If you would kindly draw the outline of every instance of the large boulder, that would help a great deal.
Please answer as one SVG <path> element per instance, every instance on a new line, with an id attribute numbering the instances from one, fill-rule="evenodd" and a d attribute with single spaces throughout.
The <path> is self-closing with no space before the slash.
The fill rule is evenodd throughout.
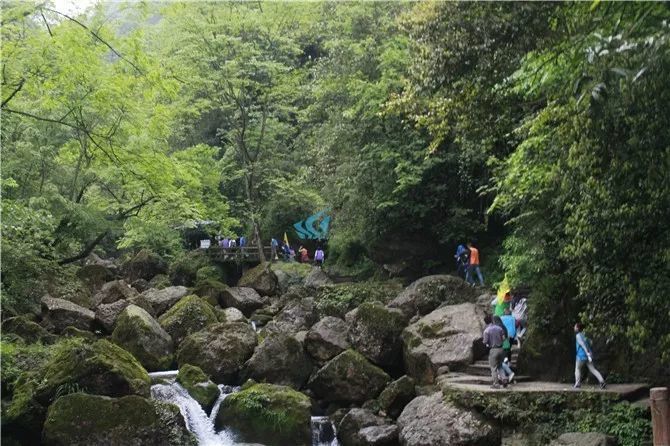
<path id="1" fill-rule="evenodd" d="M 349 340 L 352 346 L 374 363 L 385 369 L 397 370 L 402 362 L 402 349 L 401 334 L 406 323 L 405 317 L 400 310 L 389 308 L 378 302 L 365 302 L 354 311 L 349 332 Z"/>
<path id="2" fill-rule="evenodd" d="M 130 299 L 134 297 L 138 294 L 136 290 L 123 280 L 114 280 L 104 284 L 98 292 L 92 297 L 92 306 L 94 308 L 102 304 L 110 304 L 122 299 Z"/>
<path id="3" fill-rule="evenodd" d="M 143 309 L 134 305 L 129 305 L 121 314 L 118 319 L 112 335 L 113 341 L 134 355 L 147 370 L 152 371 L 165 370 L 169 368 L 173 360 L 173 342 L 170 336 L 153 317 Z"/>
<path id="4" fill-rule="evenodd" d="M 162 402 L 149 400 L 138 396 L 130 396 L 116 398 L 80 393 L 73 393 L 59 398 L 49 409 L 43 431 L 43 444 L 51 446 L 86 446 L 90 445 L 109 446 L 123 445 L 132 446 L 197 445 L 196 439 L 188 430 L 177 406 Z"/>
<path id="5" fill-rule="evenodd" d="M 162 314 L 178 302 L 182 298 L 188 294 L 188 289 L 183 286 L 172 286 L 160 290 L 151 288 L 142 293 L 142 295 L 151 305 L 156 316 L 160 316 Z"/>
<path id="6" fill-rule="evenodd" d="M 199 367 L 186 364 L 180 368 L 175 380 L 188 391 L 192 398 L 198 402 L 206 413 L 209 413 L 216 401 L 220 393 L 218 386 L 212 382 L 209 378 Z"/>
<path id="7" fill-rule="evenodd" d="M 272 270 L 269 263 L 265 263 L 248 270 L 244 273 L 238 282 L 238 287 L 249 287 L 255 289 L 261 296 L 272 296 L 276 294 L 278 290 L 278 278 Z"/>
<path id="8" fill-rule="evenodd" d="M 391 379 L 382 369 L 373 365 L 362 355 L 352 350 L 346 350 L 328 362 L 310 378 L 308 386 L 317 396 L 326 401 L 346 403 L 361 403 L 367 400 L 375 398 Z"/>
<path id="9" fill-rule="evenodd" d="M 223 302 L 220 302 L 222 307 L 233 307 L 239 309 L 248 318 L 254 311 L 268 303 L 267 297 L 262 297 L 257 291 L 252 288 L 246 287 L 230 287 L 222 292 Z"/>
<path id="10" fill-rule="evenodd" d="M 462 410 L 444 401 L 441 393 L 437 392 L 428 396 L 420 396 L 411 401 L 405 408 L 398 419 L 399 437 L 401 446 L 428 446 L 439 445 L 462 446 L 484 446 L 500 444 L 500 433 L 490 424 L 473 412 Z"/>
<path id="11" fill-rule="evenodd" d="M 36 343 L 34 342 L 50 343 L 56 341 L 56 336 L 50 333 L 40 325 L 24 316 L 15 316 L 2 321 L 2 333 L 3 343 L 10 339 L 17 338 L 27 343 Z"/>
<path id="12" fill-rule="evenodd" d="M 171 284 L 169 277 L 165 274 L 158 274 L 152 278 L 148 283 L 150 288 L 163 289 L 172 285 Z"/>
<path id="13" fill-rule="evenodd" d="M 125 276 L 129 278 L 131 282 L 137 279 L 141 279 L 150 280 L 158 274 L 167 274 L 168 270 L 168 265 L 160 256 L 146 249 L 141 249 L 134 257 L 124 264 L 123 269 Z"/>
<path id="14" fill-rule="evenodd" d="M 102 326 L 107 332 L 111 333 L 118 318 L 125 308 L 132 304 L 131 302 L 126 300 L 116 300 L 118 301 L 108 304 L 102 304 L 97 307 L 95 311 L 95 321 Z"/>
<path id="15" fill-rule="evenodd" d="M 306 298 L 304 299 L 290 301 L 277 315 L 274 319 L 265 326 L 264 330 L 268 333 L 284 333 L 293 334 L 300 331 L 309 330 L 314 323 L 318 321 L 317 310 L 313 298 Z"/>
<path id="16" fill-rule="evenodd" d="M 421 278 L 412 283 L 387 305 L 390 307 L 400 309 L 409 318 L 415 314 L 424 315 L 432 311 L 442 304 L 456 304 L 466 302 L 474 302 L 477 297 L 476 291 L 460 278 L 449 275 L 433 275 Z"/>
<path id="17" fill-rule="evenodd" d="M 288 387 L 269 384 L 254 384 L 228 396 L 223 400 L 216 419 L 216 424 L 218 428 L 223 426 L 234 431 L 243 442 L 257 442 L 269 446 L 283 446 L 287 445 L 306 446 L 311 444 L 310 419 L 311 402 L 307 396 Z"/>
<path id="18" fill-rule="evenodd" d="M 320 363 L 324 363 L 350 347 L 348 340 L 348 324 L 341 319 L 335 317 L 327 316 L 311 327 L 306 336 L 305 341 L 305 348 L 312 357 Z"/>
<path id="19" fill-rule="evenodd" d="M 609 436 L 601 433 L 589 432 L 587 433 L 566 433 L 561 435 L 555 440 L 551 442 L 549 446 L 615 446 L 617 442 L 615 437 Z"/>
<path id="20" fill-rule="evenodd" d="M 412 378 L 405 375 L 389 384 L 381 393 L 377 399 L 377 403 L 380 410 L 389 416 L 395 419 L 399 416 L 406 405 L 416 397 L 415 386 L 415 382 Z"/>
<path id="21" fill-rule="evenodd" d="M 340 422 L 337 430 L 339 438 L 343 446 L 389 445 L 394 445 L 397 441 L 397 427 L 390 424 L 388 419 L 378 416 L 367 409 L 353 408 L 344 416 Z M 377 430 L 367 429 L 373 427 L 382 428 Z"/>
<path id="22" fill-rule="evenodd" d="M 219 307 L 215 307 L 215 311 L 217 318 L 219 322 L 237 322 L 248 323 L 247 318 L 243 315 L 241 311 L 233 307 L 222 309 Z"/>
<path id="23" fill-rule="evenodd" d="M 45 406 L 52 402 L 62 386 L 68 386 L 91 393 L 110 396 L 121 396 L 133 394 L 144 396 L 149 396 L 150 379 L 146 371 L 132 355 L 120 347 L 106 340 L 99 340 L 93 343 L 81 339 L 63 344 L 39 373 L 36 381 L 38 385 L 35 391 L 36 399 Z"/>
<path id="24" fill-rule="evenodd" d="M 302 344 L 295 337 L 282 333 L 268 335 L 255 350 L 253 355 L 246 364 L 245 376 L 257 381 L 289 386 L 300 389 L 309 377 L 312 369 L 311 361 L 305 353 Z"/>
<path id="25" fill-rule="evenodd" d="M 186 336 L 201 330 L 207 326 L 217 322 L 217 318 L 213 308 L 203 299 L 195 295 L 191 295 L 183 298 L 159 318 L 159 323 L 172 338 L 175 345 L 178 346 Z"/>
<path id="26" fill-rule="evenodd" d="M 231 323 L 219 323 L 210 325 L 203 330 L 187 336 L 180 345 L 177 354 L 177 360 L 179 365 L 189 364 L 198 366 L 218 383 L 235 384 L 238 380 L 239 372 L 243 365 L 252 355 L 257 344 L 257 338 L 256 334 L 249 324 L 237 322 Z"/>
<path id="27" fill-rule="evenodd" d="M 406 328 L 402 333 L 405 366 L 408 374 L 424 385 L 434 383 L 439 367 L 448 366 L 451 370 L 462 368 L 470 364 L 477 358 L 485 353 L 481 340 L 484 327 L 482 310 L 473 303 L 462 303 L 464 304 L 444 306 L 432 312 Z"/>
<path id="28" fill-rule="evenodd" d="M 313 288 L 318 288 L 324 286 L 329 285 L 333 283 L 332 279 L 320 268 L 314 267 L 306 277 L 304 282 L 305 286 Z"/>
<path id="29" fill-rule="evenodd" d="M 45 294 L 41 301 L 43 323 L 49 327 L 53 327 L 54 331 L 59 333 L 68 326 L 72 326 L 84 330 L 91 330 L 95 315 L 93 311 L 63 299 L 55 298 Z"/>

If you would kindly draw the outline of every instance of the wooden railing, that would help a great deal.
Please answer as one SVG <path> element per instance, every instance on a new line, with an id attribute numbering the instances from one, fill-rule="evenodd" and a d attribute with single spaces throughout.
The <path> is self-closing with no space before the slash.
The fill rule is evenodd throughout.
<path id="1" fill-rule="evenodd" d="M 260 262 L 259 250 L 257 246 L 249 246 L 241 247 L 225 248 L 218 246 L 212 246 L 206 249 L 207 254 L 213 259 L 218 261 L 242 263 L 247 262 Z M 265 259 L 269 261 L 271 254 L 271 246 L 264 246 L 263 251 L 265 255 Z"/>

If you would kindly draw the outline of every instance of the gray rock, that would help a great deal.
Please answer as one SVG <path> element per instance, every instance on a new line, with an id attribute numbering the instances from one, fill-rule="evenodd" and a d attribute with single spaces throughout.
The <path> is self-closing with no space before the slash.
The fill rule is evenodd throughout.
<path id="1" fill-rule="evenodd" d="M 438 370 L 441 366 L 447 366 L 452 370 L 457 370 L 463 368 L 485 353 L 481 339 L 484 326 L 483 319 L 484 313 L 473 303 L 465 303 L 457 305 L 444 306 L 432 312 L 406 328 L 402 333 L 404 360 L 407 373 L 421 384 L 433 384 Z"/>
<path id="2" fill-rule="evenodd" d="M 112 334 L 112 340 L 129 352 L 133 354 L 148 371 L 166 370 L 170 368 L 173 358 L 173 342 L 170 336 L 152 316 L 143 309 L 133 304 L 124 309 L 117 321 L 116 326 Z"/>
<path id="3" fill-rule="evenodd" d="M 326 401 L 330 401 L 346 403 L 361 403 L 367 400 L 375 398 L 391 379 L 382 369 L 373 365 L 362 355 L 352 350 L 346 350 L 328 362 L 311 377 L 308 386 L 317 396 Z"/>
<path id="4" fill-rule="evenodd" d="M 230 287 L 223 291 L 222 294 L 223 302 L 220 303 L 222 307 L 233 307 L 238 309 L 248 318 L 256 309 L 260 308 L 268 303 L 267 297 L 262 297 L 257 291 L 252 288 L 246 287 Z"/>
<path id="5" fill-rule="evenodd" d="M 309 354 L 315 359 L 320 362 L 324 362 L 329 360 L 350 347 L 350 345 L 347 339 L 349 327 L 343 320 L 335 317 L 328 316 L 322 319 L 309 329 L 305 338 L 305 347 Z"/>
<path id="6" fill-rule="evenodd" d="M 416 314 L 424 315 L 434 310 L 441 304 L 456 304 L 466 302 L 474 302 L 476 299 L 476 292 L 461 279 L 450 275 L 433 275 L 421 278 L 412 283 L 387 305 L 391 308 L 398 308 L 409 318 Z"/>
<path id="7" fill-rule="evenodd" d="M 101 325 L 102 325 L 107 332 L 111 333 L 118 317 L 125 308 L 131 304 L 131 302 L 123 299 L 107 304 L 100 304 L 95 311 L 95 320 Z"/>
<path id="8" fill-rule="evenodd" d="M 160 316 L 162 314 L 178 302 L 182 298 L 188 294 L 188 289 L 183 286 L 172 286 L 160 290 L 154 289 L 150 289 L 142 293 L 142 296 L 149 302 L 153 309 L 156 316 Z"/>
<path id="9" fill-rule="evenodd" d="M 380 431 L 372 431 L 368 430 L 362 433 L 362 429 L 385 426 L 389 426 L 389 420 L 378 416 L 366 409 L 354 408 L 345 415 L 340 422 L 337 430 L 339 438 L 343 446 L 362 446 L 370 444 L 388 444 L 386 443 L 368 443 L 366 439 L 379 437 Z M 397 439 L 397 426 L 395 430 L 395 435 Z"/>
<path id="10" fill-rule="evenodd" d="M 224 309 L 217 307 L 215 308 L 219 322 L 237 322 L 248 323 L 248 321 L 241 311 L 236 308 L 231 307 Z"/>
<path id="11" fill-rule="evenodd" d="M 257 344 L 257 336 L 248 323 L 234 322 L 230 323 L 219 323 L 210 325 L 203 330 L 187 336 L 180 345 L 177 354 L 177 359 L 179 366 L 186 364 L 198 366 L 217 383 L 236 384 L 239 380 L 239 373 L 243 365 L 252 355 Z"/>
<path id="12" fill-rule="evenodd" d="M 307 276 L 304 283 L 306 287 L 317 288 L 334 283 L 327 274 L 320 268 L 314 267 Z"/>
<path id="13" fill-rule="evenodd" d="M 292 387 L 299 390 L 307 380 L 312 370 L 312 363 L 304 351 L 301 343 L 293 337 L 282 333 L 268 335 L 261 344 L 257 346 L 252 357 L 246 362 L 244 376 L 260 382 L 265 382 Z"/>
<path id="14" fill-rule="evenodd" d="M 300 300 L 295 300 L 290 302 L 279 312 L 275 318 L 265 326 L 264 330 L 268 333 L 282 333 L 293 334 L 299 331 L 305 330 L 309 330 L 318 319 L 316 307 L 313 298 L 307 298 Z"/>
<path id="15" fill-rule="evenodd" d="M 616 446 L 617 442 L 615 437 L 600 433 L 590 432 L 588 433 L 566 433 L 561 435 L 555 440 L 551 442 L 550 446 Z"/>
<path id="16" fill-rule="evenodd" d="M 42 317 L 46 325 L 52 326 L 55 331 L 59 333 L 63 331 L 66 327 L 71 326 L 84 330 L 91 330 L 95 316 L 94 312 L 64 299 L 54 298 L 46 294 L 41 300 Z"/>
<path id="17" fill-rule="evenodd" d="M 363 428 L 359 430 L 358 435 L 362 441 L 362 445 L 379 446 L 392 446 L 397 445 L 399 428 L 395 425 L 386 425 L 382 426 L 372 426 Z"/>
<path id="18" fill-rule="evenodd" d="M 402 359 L 402 349 L 401 334 L 405 324 L 405 319 L 401 310 L 389 308 L 378 302 L 367 302 L 360 305 L 353 315 L 349 332 L 349 341 L 353 347 L 371 361 L 385 369 L 398 369 Z"/>
<path id="19" fill-rule="evenodd" d="M 122 299 L 129 299 L 136 296 L 138 294 L 136 290 L 123 280 L 114 280 L 104 284 L 98 292 L 92 297 L 92 304 L 93 308 L 103 304 L 110 304 Z"/>
<path id="20" fill-rule="evenodd" d="M 398 419 L 399 436 L 400 444 L 404 446 L 428 446 L 441 445 L 460 446 L 493 445 L 500 444 L 500 433 L 490 424 L 474 413 L 460 409 L 444 401 L 441 391 L 428 396 L 420 396 L 411 401 L 405 408 Z"/>

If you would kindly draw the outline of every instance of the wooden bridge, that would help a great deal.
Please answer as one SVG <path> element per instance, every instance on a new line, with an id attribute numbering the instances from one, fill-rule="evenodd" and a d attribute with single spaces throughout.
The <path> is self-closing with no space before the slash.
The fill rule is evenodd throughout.
<path id="1" fill-rule="evenodd" d="M 259 247 L 255 246 L 225 248 L 218 246 L 212 246 L 205 249 L 206 253 L 214 260 L 220 262 L 243 263 L 260 263 Z M 263 246 L 263 252 L 267 261 L 271 260 L 271 246 Z"/>

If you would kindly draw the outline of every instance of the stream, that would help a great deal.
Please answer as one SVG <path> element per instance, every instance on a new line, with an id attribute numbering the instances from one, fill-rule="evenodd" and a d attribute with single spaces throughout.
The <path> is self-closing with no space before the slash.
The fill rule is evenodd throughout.
<path id="1" fill-rule="evenodd" d="M 198 402 L 194 400 L 182 386 L 175 381 L 178 371 L 155 372 L 149 374 L 153 382 L 160 380 L 164 382 L 151 385 L 151 397 L 156 400 L 168 402 L 178 406 L 188 428 L 196 437 L 200 446 L 235 446 L 247 443 L 237 442 L 234 433 L 224 429 L 217 432 L 215 428 L 215 419 L 222 401 L 229 395 L 239 390 L 239 387 L 219 385 L 220 394 L 209 416 L 205 412 Z M 339 446 L 334 425 L 326 416 L 313 416 L 311 420 L 312 446 Z"/>

